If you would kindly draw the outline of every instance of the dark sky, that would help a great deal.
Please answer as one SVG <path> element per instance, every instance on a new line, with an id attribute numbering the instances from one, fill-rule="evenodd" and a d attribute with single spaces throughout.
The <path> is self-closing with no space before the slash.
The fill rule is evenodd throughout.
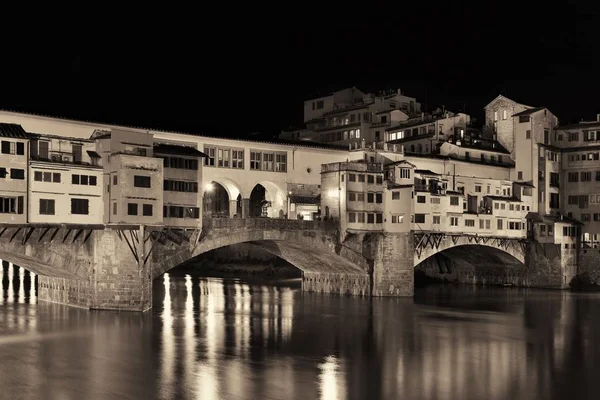
<path id="1" fill-rule="evenodd" d="M 443 103 L 449 109 L 465 111 L 480 119 L 485 105 L 500 93 L 531 106 L 547 106 L 563 121 L 593 117 L 600 112 L 600 44 L 600 20 L 593 2 L 549 2 L 527 6 L 519 3 L 481 2 L 477 5 L 454 2 L 446 6 L 427 3 L 391 16 L 381 7 L 369 14 L 356 11 L 353 16 L 333 18 L 315 13 L 297 21 L 248 23 L 234 27 L 216 24 L 193 36 L 185 51 L 175 41 L 168 54 L 100 54 L 96 56 L 70 56 L 27 55 L 12 58 L 10 63 L 0 62 L 0 72 L 9 77 L 0 90 L 0 107 L 67 117 L 201 133 L 242 137 L 251 132 L 275 133 L 302 118 L 303 101 L 314 94 L 353 85 L 365 90 L 400 88 L 432 109 Z"/>

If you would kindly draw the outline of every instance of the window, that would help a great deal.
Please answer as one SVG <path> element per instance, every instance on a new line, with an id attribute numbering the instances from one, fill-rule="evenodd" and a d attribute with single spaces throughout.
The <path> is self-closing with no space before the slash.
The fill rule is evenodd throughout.
<path id="1" fill-rule="evenodd" d="M 376 223 L 379 224 L 383 223 L 383 214 L 381 213 L 377 213 L 375 214 L 376 218 Z"/>
<path id="2" fill-rule="evenodd" d="M 383 176 L 379 175 L 377 176 L 376 177 L 376 184 L 383 184 Z"/>
<path id="3" fill-rule="evenodd" d="M 267 171 L 274 171 L 274 154 L 272 153 L 263 153 L 262 156 L 263 159 L 262 170 Z"/>
<path id="4" fill-rule="evenodd" d="M 441 202 L 440 197 L 431 197 L 430 199 L 430 203 L 433 204 L 441 204 Z"/>
<path id="5" fill-rule="evenodd" d="M 505 120 L 507 119 L 508 115 L 508 114 L 507 110 L 503 110 L 502 113 L 502 119 Z"/>
<path id="6" fill-rule="evenodd" d="M 588 182 L 592 180 L 591 177 L 591 172 L 581 172 L 580 174 L 581 182 Z"/>
<path id="7" fill-rule="evenodd" d="M 374 203 L 374 194 L 373 192 L 369 192 L 368 194 L 367 192 L 367 202 L 370 203 Z"/>
<path id="8" fill-rule="evenodd" d="M 95 176 L 73 174 L 72 177 L 72 184 L 79 185 L 85 185 L 96 186 L 97 184 L 97 177 Z"/>
<path id="9" fill-rule="evenodd" d="M 367 223 L 369 224 L 373 224 L 375 220 L 375 214 L 371 213 L 367 214 Z"/>
<path id="10" fill-rule="evenodd" d="M 229 168 L 230 162 L 230 150 L 228 149 L 218 149 L 218 167 L 220 167 Z"/>
<path id="11" fill-rule="evenodd" d="M 199 163 L 197 159 L 191 159 L 179 157 L 165 157 L 163 160 L 163 164 L 164 168 L 184 169 L 191 170 L 198 170 Z"/>
<path id="12" fill-rule="evenodd" d="M 215 153 L 216 149 L 212 147 L 206 147 L 205 146 L 204 151 L 207 156 L 204 162 L 205 166 L 210 166 L 214 167 L 215 165 Z"/>
<path id="13" fill-rule="evenodd" d="M 25 173 L 24 169 L 15 169 L 11 168 L 10 171 L 10 178 L 13 179 L 17 180 L 21 180 L 25 179 Z"/>
<path id="14" fill-rule="evenodd" d="M 153 214 L 153 205 L 151 204 L 143 204 L 143 216 L 152 216 Z"/>
<path id="15" fill-rule="evenodd" d="M 128 203 L 128 215 L 134 215 L 134 216 L 138 215 L 138 204 L 136 203 Z"/>
<path id="16" fill-rule="evenodd" d="M 13 142 L 6 141 L 2 141 L 1 144 L 1 150 L 2 154 L 15 154 L 16 150 L 15 143 Z"/>
<path id="17" fill-rule="evenodd" d="M 164 180 L 163 190 L 168 191 L 186 192 L 191 193 L 198 193 L 198 183 L 194 181 L 184 181 L 168 180 Z"/>
<path id="18" fill-rule="evenodd" d="M 522 171 L 518 171 L 518 179 L 519 181 L 523 180 L 523 173 Z"/>
<path id="19" fill-rule="evenodd" d="M 519 116 L 519 123 L 526 123 L 530 121 L 530 116 L 528 115 L 521 115 L 523 116 Z M 531 131 L 526 131 L 529 132 Z"/>
<path id="20" fill-rule="evenodd" d="M 349 212 L 348 217 L 348 222 L 351 223 L 355 223 L 356 221 L 356 213 L 352 212 Z"/>
<path id="21" fill-rule="evenodd" d="M 88 215 L 89 213 L 89 201 L 88 199 L 84 199 L 72 198 L 71 201 L 71 214 L 84 215 Z"/>
<path id="22" fill-rule="evenodd" d="M 116 174 L 114 175 L 113 176 L 113 185 L 117 185 L 118 181 L 118 178 Z"/>
<path id="23" fill-rule="evenodd" d="M 497 228 L 498 230 L 502 230 L 503 228 L 503 221 L 502 219 L 498 219 L 497 222 Z"/>
<path id="24" fill-rule="evenodd" d="M 55 200 L 53 199 L 40 199 L 39 202 L 39 214 L 42 215 L 55 215 Z"/>
<path id="25" fill-rule="evenodd" d="M 358 174 L 358 182 L 360 183 L 364 183 L 365 181 L 365 175 L 363 174 Z"/>
<path id="26" fill-rule="evenodd" d="M 39 141 L 38 144 L 38 155 L 40 159 L 49 159 L 50 142 L 48 141 Z"/>
<path id="27" fill-rule="evenodd" d="M 392 222 L 394 224 L 398 223 L 399 224 L 403 223 L 403 215 L 392 215 L 391 223 Z"/>
<path id="28" fill-rule="evenodd" d="M 425 216 L 425 214 L 415 214 L 415 217 L 414 222 L 420 224 L 424 224 L 426 219 Z"/>
<path id="29" fill-rule="evenodd" d="M 479 193 L 483 191 L 482 190 L 481 185 L 475 185 L 475 192 Z"/>
<path id="30" fill-rule="evenodd" d="M 287 154 L 276 154 L 275 157 L 275 171 L 280 172 L 286 172 L 287 170 Z"/>
<path id="31" fill-rule="evenodd" d="M 115 201 L 113 204 L 113 215 L 116 215 L 117 213 L 117 204 Z"/>
<path id="32" fill-rule="evenodd" d="M 441 216 L 437 215 L 434 215 L 432 218 L 432 223 L 436 225 L 439 225 L 441 222 Z"/>
<path id="33" fill-rule="evenodd" d="M 498 121 L 498 111 L 494 111 L 493 118 L 494 121 Z"/>
<path id="34" fill-rule="evenodd" d="M 244 169 L 244 150 L 232 150 L 232 163 L 231 167 L 235 169 Z"/>
<path id="35" fill-rule="evenodd" d="M 417 203 L 426 203 L 426 196 L 417 196 Z"/>
<path id="36" fill-rule="evenodd" d="M 400 168 L 400 178 L 403 179 L 410 179 L 410 169 L 408 168 Z"/>
<path id="37" fill-rule="evenodd" d="M 17 155 L 24 155 L 25 153 L 25 144 L 21 142 L 17 142 L 16 145 L 16 151 Z"/>
<path id="38" fill-rule="evenodd" d="M 450 217 L 450 226 L 454 227 L 458 227 L 459 223 L 459 218 L 457 217 Z"/>
<path id="39" fill-rule="evenodd" d="M 475 220 L 471 219 L 465 219 L 465 226 L 468 227 L 474 227 L 475 225 Z"/>
<path id="40" fill-rule="evenodd" d="M 75 163 L 81 163 L 82 161 L 82 145 L 78 144 L 74 144 L 72 145 L 73 161 Z"/>
<path id="41" fill-rule="evenodd" d="M 370 184 L 374 184 L 375 182 L 375 177 L 372 175 L 367 175 L 367 183 Z"/>
<path id="42" fill-rule="evenodd" d="M 526 130 L 526 139 L 531 139 L 531 130 Z"/>
<path id="43" fill-rule="evenodd" d="M 262 154 L 259 152 L 255 152 L 251 151 L 250 156 L 250 169 L 253 170 L 261 170 L 261 165 L 262 157 L 261 159 Z"/>
<path id="44" fill-rule="evenodd" d="M 14 197 L 0 197 L 0 213 L 9 213 L 13 214 L 17 213 L 18 200 Z M 24 197 L 20 197 L 21 199 Z M 22 199 L 21 202 L 22 204 Z"/>
<path id="45" fill-rule="evenodd" d="M 451 196 L 450 199 L 450 205 L 454 206 L 458 206 L 459 204 L 459 198 L 456 196 Z"/>
<path id="46" fill-rule="evenodd" d="M 392 194 L 392 200 L 399 200 L 400 198 L 400 192 L 398 191 L 393 191 Z"/>
<path id="47" fill-rule="evenodd" d="M 137 187 L 146 188 L 150 188 L 151 186 L 151 178 L 148 176 L 143 176 L 135 175 L 134 178 L 134 186 Z"/>
<path id="48" fill-rule="evenodd" d="M 578 182 L 579 178 L 579 174 L 576 172 L 569 172 L 568 175 L 568 182 Z"/>
<path id="49" fill-rule="evenodd" d="M 382 202 L 382 194 L 383 193 L 379 192 L 375 194 L 376 202 L 376 203 L 381 204 Z"/>

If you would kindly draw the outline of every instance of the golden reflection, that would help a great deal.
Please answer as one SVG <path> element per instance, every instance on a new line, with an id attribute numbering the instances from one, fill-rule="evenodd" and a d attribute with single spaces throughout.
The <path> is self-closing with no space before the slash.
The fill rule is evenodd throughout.
<path id="1" fill-rule="evenodd" d="M 4 302 L 4 290 L 5 292 L 4 283 L 4 264 L 3 260 L 0 260 L 0 304 L 1 306 Z"/>
<path id="2" fill-rule="evenodd" d="M 235 330 L 236 352 L 238 356 L 248 357 L 251 330 L 250 323 L 251 325 L 250 310 L 251 298 L 250 289 L 247 284 L 234 283 L 234 287 L 235 316 Z"/>
<path id="3" fill-rule="evenodd" d="M 29 303 L 32 304 L 36 304 L 37 300 L 36 291 L 36 274 L 31 272 L 30 273 L 30 277 L 29 298 Z"/>
<path id="4" fill-rule="evenodd" d="M 219 379 L 216 373 L 219 366 L 219 354 L 221 350 L 225 336 L 224 328 L 226 324 L 224 320 L 225 316 L 224 308 L 225 300 L 223 292 L 224 285 L 221 281 L 210 279 L 200 281 L 200 299 L 201 309 L 198 316 L 201 320 L 203 315 L 205 316 L 204 321 L 200 320 L 199 324 L 205 328 L 206 357 L 204 361 L 199 363 L 197 370 L 197 387 L 198 399 L 202 399 L 219 398 Z"/>
<path id="5" fill-rule="evenodd" d="M 175 350 L 175 339 L 173 333 L 173 325 L 172 304 L 170 292 L 170 277 L 168 273 L 165 273 L 163 277 L 163 282 L 165 293 L 163 301 L 162 324 L 162 358 L 161 367 L 162 382 L 164 387 L 170 387 L 174 384 Z"/>
<path id="6" fill-rule="evenodd" d="M 13 285 L 14 271 L 13 263 L 9 262 L 8 271 L 8 291 L 7 302 L 11 305 L 14 301 L 14 289 Z"/>
<path id="7" fill-rule="evenodd" d="M 193 288 L 192 279 L 190 275 L 185 276 L 186 299 L 185 303 L 183 323 L 184 323 L 184 337 L 183 341 L 184 345 L 184 365 L 187 367 L 184 369 L 185 375 L 185 379 L 186 385 L 192 384 L 193 380 L 193 368 L 191 368 L 195 363 L 196 344 L 195 329 L 194 306 L 194 302 L 192 290 Z"/>
<path id="8" fill-rule="evenodd" d="M 319 364 L 319 384 L 320 398 L 323 400 L 333 400 L 344 399 L 346 398 L 344 377 L 339 370 L 339 362 L 335 356 L 328 356 L 323 363 Z"/>
<path id="9" fill-rule="evenodd" d="M 281 313 L 280 315 L 281 321 L 281 336 L 284 343 L 289 341 L 291 337 L 293 325 L 293 317 L 294 293 L 291 288 L 281 288 L 280 291 Z"/>
<path id="10" fill-rule="evenodd" d="M 25 303 L 25 285 L 24 283 L 25 271 L 23 268 L 19 267 L 19 284 L 18 299 L 18 303 L 22 304 Z"/>

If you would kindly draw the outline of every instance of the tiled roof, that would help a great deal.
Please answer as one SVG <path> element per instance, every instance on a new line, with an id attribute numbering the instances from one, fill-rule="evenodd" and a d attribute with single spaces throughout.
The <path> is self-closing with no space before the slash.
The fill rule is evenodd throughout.
<path id="1" fill-rule="evenodd" d="M 528 109 L 518 113 L 512 115 L 513 117 L 530 115 L 536 112 L 546 109 L 546 107 L 536 107 L 534 108 Z"/>
<path id="2" fill-rule="evenodd" d="M 162 133 L 186 135 L 209 139 L 216 139 L 242 141 L 267 144 L 284 145 L 312 148 L 316 148 L 341 151 L 348 151 L 347 146 L 343 146 L 316 142 L 287 140 L 281 139 L 260 139 L 245 137 L 238 138 L 222 135 L 215 135 L 194 133 L 144 127 L 128 125 L 120 125 L 109 122 L 82 120 L 42 114 L 38 114 L 30 112 L 25 112 L 0 109 L 0 111 L 33 116 L 58 120 L 74 122 L 95 125 L 107 126 L 113 128 L 120 128 L 139 129 L 147 131 Z M 106 137 L 102 134 L 102 138 Z"/>
<path id="3" fill-rule="evenodd" d="M 314 196 L 291 195 L 290 195 L 289 198 L 290 202 L 296 204 L 304 204 L 315 205 L 319 204 L 320 200 L 320 195 Z"/>
<path id="4" fill-rule="evenodd" d="M 0 137 L 16 138 L 23 139 L 27 139 L 32 136 L 24 130 L 21 125 L 8 123 L 0 123 Z"/>
<path id="5" fill-rule="evenodd" d="M 206 154 L 192 147 L 188 146 L 177 145 L 169 144 L 154 144 L 154 154 L 168 154 L 188 156 L 197 157 L 207 157 Z"/>
<path id="6" fill-rule="evenodd" d="M 416 169 L 415 168 L 414 173 L 424 175 L 436 176 L 440 176 L 441 174 L 433 172 L 433 171 L 425 169 Z"/>

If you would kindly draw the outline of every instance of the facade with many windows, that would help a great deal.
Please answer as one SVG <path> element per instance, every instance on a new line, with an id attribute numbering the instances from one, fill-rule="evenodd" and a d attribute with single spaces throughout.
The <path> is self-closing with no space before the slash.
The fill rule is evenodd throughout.
<path id="1" fill-rule="evenodd" d="M 103 173 L 95 141 L 76 138 L 59 137 L 51 135 L 36 134 L 31 137 L 30 145 L 31 157 L 29 164 L 29 194 L 28 198 L 29 222 L 34 223 L 50 223 L 58 221 L 88 224 L 103 224 Z"/>
<path id="2" fill-rule="evenodd" d="M 14 124 L 0 123 L 0 223 L 26 223 L 27 219 L 27 210 L 26 206 L 27 190 L 28 145 L 30 135 L 19 125 Z"/>

